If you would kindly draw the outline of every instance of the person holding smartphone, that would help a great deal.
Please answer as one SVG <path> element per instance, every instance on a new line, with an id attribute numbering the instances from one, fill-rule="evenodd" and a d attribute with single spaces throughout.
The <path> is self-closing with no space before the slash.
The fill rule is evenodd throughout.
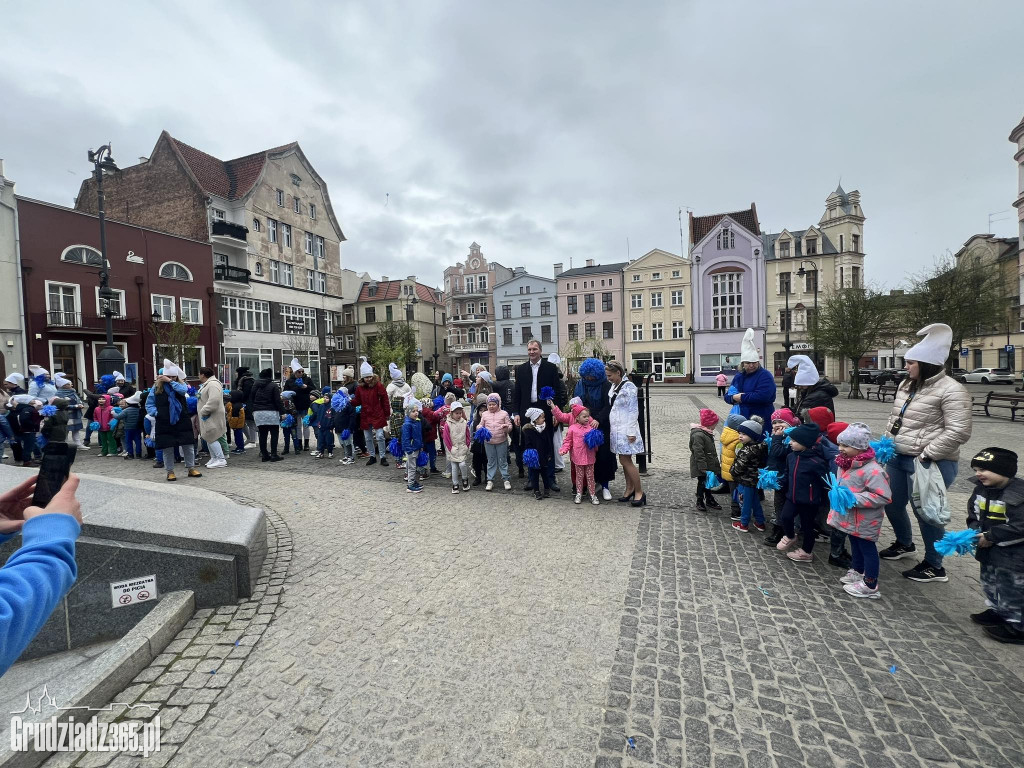
<path id="1" fill-rule="evenodd" d="M 80 505 L 76 497 L 79 481 L 78 476 L 71 474 L 45 507 L 32 504 L 38 478 L 33 476 L 0 495 L 0 544 L 21 532 L 22 546 L 12 554 L 0 570 L 0 675 L 4 674 L 29 644 L 77 579 L 75 543 L 80 533 L 82 519 Z"/>

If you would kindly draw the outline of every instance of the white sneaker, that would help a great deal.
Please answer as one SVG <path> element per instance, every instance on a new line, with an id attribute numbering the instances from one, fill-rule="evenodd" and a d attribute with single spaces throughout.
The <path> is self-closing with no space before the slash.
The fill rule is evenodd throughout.
<path id="1" fill-rule="evenodd" d="M 850 568 L 844 576 L 840 578 L 840 583 L 845 584 L 854 584 L 863 580 L 863 574 L 856 571 Z"/>
<path id="2" fill-rule="evenodd" d="M 504 490 L 508 491 L 512 489 L 512 488 L 511 484 L 509 480 L 505 480 L 503 484 Z"/>
<path id="3" fill-rule="evenodd" d="M 597 496 L 592 494 L 591 499 L 591 503 L 594 505 L 599 505 L 599 501 Z"/>
<path id="4" fill-rule="evenodd" d="M 868 587 L 862 580 L 858 582 L 844 585 L 844 591 L 857 598 L 876 599 L 880 598 L 880 592 L 877 586 L 873 588 Z"/>
<path id="5" fill-rule="evenodd" d="M 605 487 L 606 488 L 602 488 L 602 493 L 603 499 L 607 501 L 612 499 L 611 493 L 609 489 Z M 594 503 L 598 503 L 595 497 Z"/>
<path id="6" fill-rule="evenodd" d="M 213 459 L 205 465 L 208 468 L 219 468 L 226 467 L 227 463 L 226 459 Z"/>
<path id="7" fill-rule="evenodd" d="M 489 480 L 488 480 L 485 487 L 485 491 L 492 491 L 493 487 L 493 482 Z"/>
<path id="8" fill-rule="evenodd" d="M 582 494 L 576 493 L 574 499 L 574 503 L 576 504 L 580 504 L 582 499 Z"/>
<path id="9" fill-rule="evenodd" d="M 318 451 L 310 451 L 309 455 L 314 458 L 319 458 L 322 454 Z"/>

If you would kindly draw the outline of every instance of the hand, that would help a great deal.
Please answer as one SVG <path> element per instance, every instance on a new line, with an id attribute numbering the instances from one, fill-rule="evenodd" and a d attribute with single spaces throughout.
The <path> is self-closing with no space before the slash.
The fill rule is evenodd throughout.
<path id="1" fill-rule="evenodd" d="M 82 519 L 80 504 L 75 497 L 80 481 L 79 477 L 75 474 L 71 474 L 58 493 L 54 496 L 45 509 L 37 506 L 30 506 L 26 508 L 23 515 L 25 520 L 44 514 L 58 513 L 72 515 L 81 525 Z"/>
<path id="2" fill-rule="evenodd" d="M 559 452 L 561 456 L 564 456 L 568 455 L 569 451 L 567 450 L 563 450 Z"/>
<path id="3" fill-rule="evenodd" d="M 741 402 L 742 394 L 737 394 L 733 396 L 732 401 L 737 404 Z"/>
<path id="4" fill-rule="evenodd" d="M 786 427 L 784 423 L 781 423 L 773 426 L 772 433 L 773 436 L 782 436 Z"/>
<path id="5" fill-rule="evenodd" d="M 157 381 L 165 383 L 172 381 L 173 380 L 169 377 L 165 375 L 160 375 L 157 379 Z"/>
<path id="6" fill-rule="evenodd" d="M 547 399 L 546 402 L 546 403 L 550 409 L 551 408 L 554 406 L 553 400 L 551 399 Z"/>
<path id="7" fill-rule="evenodd" d="M 982 534 L 979 537 L 977 541 L 977 548 L 981 549 L 988 548 L 994 546 L 994 542 L 988 539 Z"/>
<path id="8" fill-rule="evenodd" d="M 514 418 L 514 422 L 516 427 L 519 427 L 521 423 L 520 418 L 517 414 Z"/>
<path id="9" fill-rule="evenodd" d="M 930 467 L 932 462 L 931 459 L 921 456 L 920 461 L 923 467 L 928 468 Z"/>
<path id="10" fill-rule="evenodd" d="M 631 435 L 629 436 L 628 437 L 628 442 L 633 443 L 636 441 L 636 437 L 635 435 Z"/>
<path id="11" fill-rule="evenodd" d="M 38 476 L 34 475 L 0 495 L 0 533 L 14 533 L 18 531 L 23 523 L 23 516 L 25 511 L 31 504 Z"/>

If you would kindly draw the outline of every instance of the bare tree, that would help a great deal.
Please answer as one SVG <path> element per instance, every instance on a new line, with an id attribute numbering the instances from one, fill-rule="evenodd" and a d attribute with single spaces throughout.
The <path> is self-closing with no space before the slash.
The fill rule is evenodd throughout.
<path id="1" fill-rule="evenodd" d="M 197 376 L 199 367 L 201 363 L 196 345 L 202 329 L 197 325 L 185 323 L 179 315 L 170 322 L 151 322 L 149 326 L 150 332 L 155 340 L 156 346 L 157 368 L 163 359 L 169 359 L 187 373 L 189 363 L 195 372 L 190 375 Z"/>

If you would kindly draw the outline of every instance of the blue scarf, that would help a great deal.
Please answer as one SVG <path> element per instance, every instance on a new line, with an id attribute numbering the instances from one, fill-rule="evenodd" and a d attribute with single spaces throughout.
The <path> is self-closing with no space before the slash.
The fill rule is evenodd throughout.
<path id="1" fill-rule="evenodd" d="M 173 425 L 177 424 L 182 411 L 182 405 L 177 397 L 177 393 L 172 384 L 168 383 L 164 388 L 164 392 L 167 394 L 169 411 L 169 423 Z"/>

